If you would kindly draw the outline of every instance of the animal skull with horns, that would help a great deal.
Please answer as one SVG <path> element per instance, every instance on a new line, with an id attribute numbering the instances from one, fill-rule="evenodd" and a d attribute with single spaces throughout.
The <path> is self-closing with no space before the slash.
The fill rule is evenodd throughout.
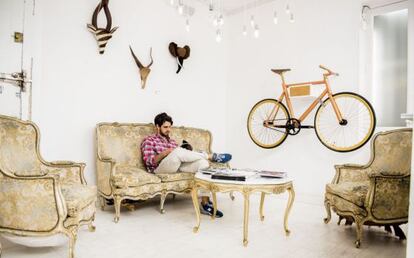
<path id="1" fill-rule="evenodd" d="M 151 63 L 147 66 L 145 66 L 142 64 L 134 53 L 131 46 L 129 46 L 131 53 L 139 69 L 141 79 L 141 83 L 142 89 L 144 89 L 146 85 L 146 81 L 148 76 L 151 71 L 151 69 L 150 68 L 153 63 L 152 51 L 152 47 L 150 50 Z"/>

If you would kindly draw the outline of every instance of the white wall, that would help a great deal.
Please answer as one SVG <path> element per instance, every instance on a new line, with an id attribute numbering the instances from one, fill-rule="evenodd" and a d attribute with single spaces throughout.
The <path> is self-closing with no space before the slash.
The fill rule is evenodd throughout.
<path id="1" fill-rule="evenodd" d="M 46 160 L 68 160 L 83 161 L 87 163 L 86 176 L 88 182 L 95 184 L 95 160 L 94 133 L 95 125 L 100 122 L 152 122 L 155 115 L 160 112 L 165 111 L 171 115 L 176 125 L 183 125 L 208 129 L 213 133 L 213 149 L 223 151 L 225 144 L 225 90 L 226 86 L 225 73 L 225 41 L 218 45 L 214 39 L 214 32 L 207 20 L 206 8 L 198 8 L 191 22 L 191 32 L 187 33 L 184 27 L 185 21 L 164 1 L 137 1 L 133 0 L 111 1 L 109 5 L 113 20 L 113 26 L 120 26 L 109 42 L 104 55 L 99 55 L 96 41 L 91 33 L 86 29 L 86 24 L 91 22 L 92 13 L 98 1 L 84 1 L 42 0 L 36 2 L 36 13 L 39 35 L 37 39 L 39 46 L 35 66 L 40 76 L 33 86 L 33 119 L 41 128 L 41 152 Z M 149 48 L 153 47 L 154 62 L 145 91 L 141 89 L 139 73 L 129 51 L 128 44 L 133 46 L 135 52 L 144 64 L 149 64 Z M 188 44 L 191 48 L 191 57 L 186 60 L 182 71 L 176 75 L 177 64 L 168 51 L 168 45 L 172 40 L 181 45 Z M 98 24 L 106 26 L 101 12 Z"/>
<path id="2" fill-rule="evenodd" d="M 289 23 L 288 18 L 284 11 L 284 1 L 264 5 L 258 8 L 256 16 L 261 30 L 260 39 L 255 39 L 250 35 L 246 38 L 241 34 L 244 14 L 232 17 L 230 27 L 232 28 L 231 41 L 228 55 L 229 61 L 229 84 L 227 98 L 227 140 L 229 149 L 234 155 L 233 166 L 287 171 L 294 178 L 297 192 L 317 195 L 322 198 L 325 184 L 331 181 L 334 175 L 334 164 L 353 163 L 365 163 L 369 158 L 369 145 L 365 145 L 362 149 L 349 153 L 337 153 L 327 149 L 319 142 L 313 130 L 302 130 L 298 136 L 289 136 L 282 145 L 274 149 L 267 150 L 257 147 L 249 138 L 246 127 L 247 115 L 254 104 L 264 98 L 277 98 L 281 92 L 280 80 L 277 75 L 270 72 L 270 68 L 293 68 L 286 75 L 287 82 L 296 82 L 322 79 L 322 72 L 317 65 L 322 64 L 341 74 L 331 82 L 333 92 L 348 91 L 359 92 L 358 77 L 358 35 L 360 27 L 360 1 L 338 1 L 320 0 L 314 1 L 294 0 L 289 2 L 296 19 L 295 23 Z M 298 115 L 310 101 L 301 100 L 294 102 L 294 108 Z M 275 26 L 271 20 L 276 6 L 279 16 L 279 24 Z M 310 119 L 303 124 L 313 124 L 313 115 Z"/>
<path id="3" fill-rule="evenodd" d="M 414 1 L 410 0 L 408 3 L 408 56 L 407 60 L 408 62 L 407 67 L 408 81 L 407 89 L 408 87 L 408 96 L 414 101 L 414 41 Z M 407 257 L 414 257 L 414 204 L 414 176 L 411 176 L 410 201 L 409 221 L 412 222 L 408 224 Z M 412 100 L 410 105 L 409 103 L 407 111 L 412 114 L 413 112 L 413 101 Z M 411 175 L 414 175 L 414 168 L 412 165 L 411 170 Z M 414 152 L 412 152 L 412 164 L 414 164 Z M 414 138 L 413 140 L 413 147 L 414 145 Z"/>

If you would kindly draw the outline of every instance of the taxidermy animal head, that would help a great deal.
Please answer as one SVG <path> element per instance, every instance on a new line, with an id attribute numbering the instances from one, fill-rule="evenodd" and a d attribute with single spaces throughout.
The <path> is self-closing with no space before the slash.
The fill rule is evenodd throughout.
<path id="1" fill-rule="evenodd" d="M 176 43 L 172 42 L 169 45 L 169 50 L 173 57 L 175 57 L 177 60 L 178 65 L 178 69 L 175 73 L 179 73 L 183 65 L 184 60 L 188 58 L 190 55 L 190 47 L 186 45 L 183 47 L 178 47 Z"/>
<path id="2" fill-rule="evenodd" d="M 147 66 L 142 65 L 142 64 L 134 53 L 130 45 L 130 50 L 133 57 L 139 69 L 140 74 L 141 78 L 141 86 L 143 90 L 145 87 L 147 78 L 151 70 L 150 68 L 153 63 L 152 52 L 152 47 L 150 50 L 151 63 Z"/>
<path id="3" fill-rule="evenodd" d="M 93 33 L 97 41 L 99 48 L 99 54 L 103 54 L 108 41 L 112 38 L 113 33 L 119 28 L 115 27 L 111 29 L 112 24 L 112 20 L 110 12 L 108 6 L 109 0 L 101 0 L 101 1 L 96 8 L 93 14 L 92 20 L 92 24 L 87 24 L 88 30 Z M 97 21 L 98 14 L 103 8 L 104 10 L 107 22 L 106 28 L 98 28 Z"/>

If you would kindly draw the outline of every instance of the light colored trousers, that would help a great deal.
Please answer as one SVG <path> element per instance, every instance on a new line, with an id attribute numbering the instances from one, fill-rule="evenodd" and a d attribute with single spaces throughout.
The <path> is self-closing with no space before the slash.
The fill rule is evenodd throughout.
<path id="1" fill-rule="evenodd" d="M 161 161 L 159 165 L 154 171 L 154 173 L 177 173 L 178 171 L 182 172 L 191 173 L 195 173 L 200 169 L 204 169 L 209 167 L 208 157 L 206 153 L 201 153 L 193 151 L 188 150 L 180 147 L 177 147 L 168 155 Z M 204 190 L 200 190 L 199 193 L 200 196 L 209 196 L 211 192 Z"/>

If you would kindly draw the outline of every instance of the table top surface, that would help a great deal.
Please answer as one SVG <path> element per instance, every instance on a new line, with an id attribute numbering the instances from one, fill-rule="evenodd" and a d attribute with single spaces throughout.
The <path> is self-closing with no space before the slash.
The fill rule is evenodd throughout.
<path id="1" fill-rule="evenodd" d="M 256 175 L 250 176 L 246 178 L 246 181 L 226 180 L 217 179 L 213 179 L 212 180 L 211 175 L 202 173 L 198 171 L 195 175 L 195 179 L 199 179 L 213 183 L 224 184 L 246 185 L 280 185 L 288 183 L 290 183 L 294 180 L 288 177 L 284 178 L 267 178 Z"/>

